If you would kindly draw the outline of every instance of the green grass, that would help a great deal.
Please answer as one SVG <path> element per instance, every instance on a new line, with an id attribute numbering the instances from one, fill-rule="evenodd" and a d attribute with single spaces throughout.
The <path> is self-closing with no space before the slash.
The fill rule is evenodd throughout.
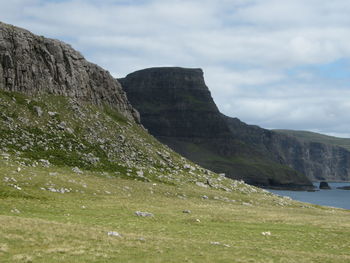
<path id="1" fill-rule="evenodd" d="M 157 141 L 140 127 L 113 110 L 75 102 L 61 96 L 41 95 L 33 99 L 19 93 L 0 92 L 0 262 L 149 262 L 350 262 L 349 250 L 350 216 L 349 211 L 304 204 L 273 195 L 263 190 L 219 176 L 188 161 Z M 153 213 L 154 217 L 136 217 L 135 210 Z M 44 113 L 40 118 L 34 110 L 34 105 L 41 107 Z M 208 181 L 211 187 L 198 187 L 195 183 Z M 122 237 L 108 236 L 108 231 L 117 231 Z M 58 127 L 62 121 L 74 132 Z M 80 168 L 84 173 L 72 172 L 75 166 Z M 271 236 L 264 236 L 261 232 L 271 232 Z M 89 161 L 88 157 L 98 158 L 98 161 Z M 57 112 L 56 116 L 50 116 L 49 112 Z M 189 214 L 182 210 L 192 210 Z"/>
<path id="2" fill-rule="evenodd" d="M 232 192 L 203 188 L 190 184 L 169 185 L 160 183 L 126 180 L 107 173 L 104 174 L 86 171 L 82 174 L 76 174 L 66 168 L 50 167 L 22 167 L 20 172 L 15 171 L 18 165 L 10 161 L 0 161 L 0 205 L 0 254 L 1 262 L 241 262 L 350 262 L 349 248 L 350 242 L 348 238 L 350 233 L 349 211 L 306 205 L 259 191 L 244 194 L 244 184 Z M 57 193 L 40 189 L 51 187 L 72 189 L 71 192 Z M 135 216 L 134 211 L 145 211 L 153 213 L 155 217 L 143 218 Z M 5 182 L 4 177 L 13 178 L 22 190 L 16 190 L 12 185 L 13 181 Z M 108 230 L 120 233 L 122 237 L 107 236 Z M 271 236 L 261 234 L 270 230 Z M 182 210 L 192 210 L 188 215 Z M 207 195 L 210 199 L 203 199 L 202 195 Z"/>
<path id="3" fill-rule="evenodd" d="M 308 142 L 315 142 L 332 145 L 342 147 L 348 150 L 350 150 L 350 139 L 348 138 L 340 138 L 326 135 L 307 131 L 287 130 L 272 130 L 276 132 L 293 136 L 301 140 Z"/>

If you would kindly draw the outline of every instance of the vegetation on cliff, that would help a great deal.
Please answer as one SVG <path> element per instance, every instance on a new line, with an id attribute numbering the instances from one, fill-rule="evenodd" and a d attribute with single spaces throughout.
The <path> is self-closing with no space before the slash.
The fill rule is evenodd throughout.
<path id="1" fill-rule="evenodd" d="M 0 92 L 0 103 L 2 111 L 0 141 L 1 148 L 0 159 L 0 262 L 177 262 L 181 261 L 196 262 L 264 262 L 273 261 L 296 262 L 344 262 L 350 260 L 347 252 L 349 245 L 349 212 L 341 209 L 326 208 L 297 202 L 242 183 L 219 176 L 193 164 L 158 142 L 136 124 L 129 122 L 112 109 L 102 109 L 90 104 L 77 104 L 69 98 L 51 95 L 33 98 L 16 93 Z"/>
<path id="2" fill-rule="evenodd" d="M 326 135 L 308 131 L 289 130 L 277 129 L 276 129 L 272 131 L 274 131 L 279 133 L 288 135 L 293 136 L 303 141 L 310 142 L 316 142 L 335 146 L 342 147 L 350 151 L 350 139 L 348 138 L 342 138 Z"/>
<path id="3" fill-rule="evenodd" d="M 151 262 L 264 262 L 273 261 L 296 262 L 349 262 L 349 212 L 341 209 L 328 208 L 297 202 L 285 197 L 276 196 L 266 191 L 214 173 L 191 162 L 159 142 L 137 123 L 137 113 L 128 102 L 118 83 L 105 71 L 88 63 L 82 58 L 68 58 L 63 66 L 58 60 L 60 52 L 53 52 L 50 48 L 50 43 L 62 48 L 68 57 L 73 54 L 65 44 L 35 36 L 27 31 L 0 23 L 0 169 L 0 262 Z M 110 91 L 113 97 L 104 98 Z M 94 86 L 95 80 L 102 86 Z M 83 95 L 78 93 L 80 89 L 84 90 Z M 62 66 L 61 73 L 56 72 Z M 42 82 L 33 81 L 39 78 Z"/>
<path id="4" fill-rule="evenodd" d="M 142 124 L 148 129 L 150 133 L 176 151 L 186 157 L 204 167 L 220 173 L 225 173 L 228 178 L 241 179 L 250 184 L 267 187 L 293 188 L 300 189 L 312 188 L 312 184 L 303 174 L 296 171 L 262 151 L 255 145 L 241 139 L 232 132 L 226 119 L 219 111 L 211 96 L 210 92 L 204 81 L 202 69 L 192 69 L 168 67 L 169 68 L 151 68 L 134 72 L 119 80 L 125 90 L 132 105 L 140 112 Z"/>

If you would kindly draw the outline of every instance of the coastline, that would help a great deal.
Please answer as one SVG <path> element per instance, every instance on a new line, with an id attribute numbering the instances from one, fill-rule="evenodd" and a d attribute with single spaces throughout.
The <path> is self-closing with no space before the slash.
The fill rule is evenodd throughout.
<path id="1" fill-rule="evenodd" d="M 315 186 L 313 191 L 308 190 L 304 191 L 297 191 L 288 189 L 272 189 L 264 188 L 268 191 L 277 195 L 283 196 L 287 196 L 295 200 L 299 201 L 318 205 L 338 208 L 350 210 L 350 204 L 348 201 L 350 197 L 350 191 L 348 190 L 341 189 L 338 187 L 346 187 L 350 186 L 350 182 L 328 182 L 331 188 L 332 189 L 320 189 L 316 186 L 320 184 L 318 182 L 312 182 Z"/>

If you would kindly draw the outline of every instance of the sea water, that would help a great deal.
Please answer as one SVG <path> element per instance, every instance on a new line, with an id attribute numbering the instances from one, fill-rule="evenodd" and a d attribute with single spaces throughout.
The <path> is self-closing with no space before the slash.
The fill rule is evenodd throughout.
<path id="1" fill-rule="evenodd" d="M 349 209 L 350 211 L 350 190 L 345 190 L 337 189 L 337 187 L 350 186 L 350 182 L 347 183 L 328 183 L 331 188 L 332 189 L 328 190 L 318 189 L 319 183 L 314 183 L 315 189 L 320 191 L 311 192 L 305 191 L 293 191 L 279 190 L 275 190 L 267 189 L 272 193 L 283 196 L 288 196 L 295 200 L 310 203 L 324 206 L 328 206 L 340 208 Z"/>

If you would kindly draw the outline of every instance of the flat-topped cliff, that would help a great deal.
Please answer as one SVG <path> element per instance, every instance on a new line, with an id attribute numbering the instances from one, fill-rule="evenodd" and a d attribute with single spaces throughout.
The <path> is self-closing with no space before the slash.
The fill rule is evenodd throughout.
<path id="1" fill-rule="evenodd" d="M 219 111 L 212 98 L 209 90 L 205 83 L 201 69 L 190 69 L 173 67 L 153 68 L 141 70 L 130 74 L 119 80 L 125 90 L 132 105 L 140 112 L 141 122 L 149 131 L 153 135 L 176 151 L 203 166 L 217 172 L 224 172 L 229 178 L 242 179 L 251 184 L 272 187 L 311 187 L 310 181 L 303 175 L 285 165 L 266 156 L 258 149 L 234 136 L 226 120 Z"/>
<path id="2" fill-rule="evenodd" d="M 151 131 L 153 135 L 163 137 L 194 138 L 216 138 L 229 135 L 230 131 L 225 122 L 219 115 L 218 107 L 214 104 L 209 90 L 204 81 L 202 69 L 164 68 L 151 68 L 130 74 L 125 78 L 119 79 L 133 105 L 142 110 L 142 114 L 143 124 Z"/>

